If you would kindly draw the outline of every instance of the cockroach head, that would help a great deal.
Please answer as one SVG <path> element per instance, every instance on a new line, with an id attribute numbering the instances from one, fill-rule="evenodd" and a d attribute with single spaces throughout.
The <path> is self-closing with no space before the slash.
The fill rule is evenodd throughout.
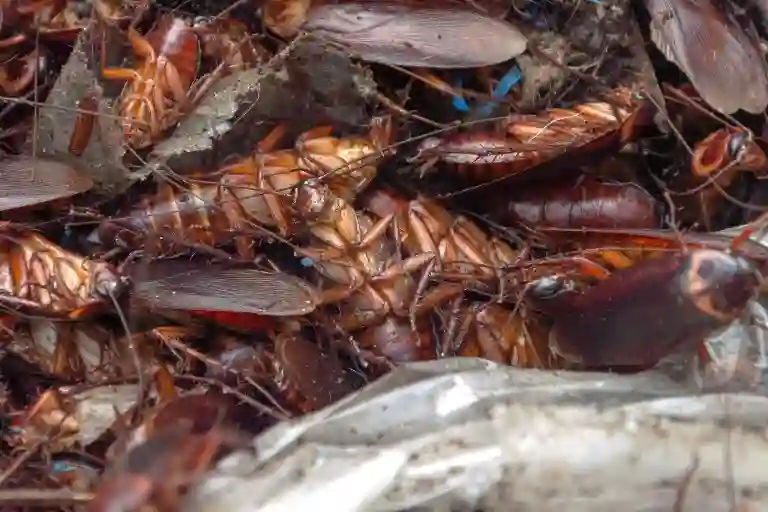
<path id="1" fill-rule="evenodd" d="M 126 287 L 128 282 L 127 277 L 121 276 L 111 268 L 105 266 L 96 270 L 93 275 L 93 289 L 95 293 L 101 297 L 108 298 L 117 298 Z"/>
<path id="2" fill-rule="evenodd" d="M 686 257 L 680 269 L 681 288 L 699 309 L 714 317 L 727 321 L 738 317 L 747 305 L 759 292 L 762 279 L 756 266 L 749 260 L 743 257 L 716 250 L 702 249 L 691 251 Z"/>

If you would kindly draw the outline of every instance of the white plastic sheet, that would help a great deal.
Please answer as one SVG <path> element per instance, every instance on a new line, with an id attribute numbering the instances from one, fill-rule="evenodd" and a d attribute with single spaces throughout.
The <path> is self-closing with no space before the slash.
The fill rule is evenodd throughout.
<path id="1" fill-rule="evenodd" d="M 356 512 L 410 510 L 551 512 L 768 511 L 768 397 L 763 396 L 765 375 L 764 327 L 766 312 L 758 303 L 740 321 L 709 340 L 710 364 L 670 359 L 651 371 L 633 375 L 521 370 L 474 359 L 452 359 L 407 365 L 331 407 L 296 421 L 276 426 L 254 440 L 255 453 L 237 453 L 222 461 L 187 497 L 186 510 L 197 512 L 226 512 L 325 510 Z"/>

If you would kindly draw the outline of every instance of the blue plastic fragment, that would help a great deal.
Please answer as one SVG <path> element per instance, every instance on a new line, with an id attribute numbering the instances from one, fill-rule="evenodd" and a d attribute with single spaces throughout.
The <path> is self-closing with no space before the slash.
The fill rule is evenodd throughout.
<path id="1" fill-rule="evenodd" d="M 452 104 L 455 109 L 461 112 L 469 112 L 469 106 L 465 99 L 460 95 L 454 95 L 452 100 Z M 456 89 L 461 89 L 463 86 L 463 80 L 459 77 L 453 84 Z"/>
<path id="2" fill-rule="evenodd" d="M 54 461 L 51 465 L 51 473 L 60 473 L 70 471 L 75 469 L 75 466 L 65 461 Z"/>
<path id="3" fill-rule="evenodd" d="M 474 113 L 476 117 L 488 117 L 492 114 L 493 110 L 500 100 L 502 100 L 510 91 L 522 78 L 522 73 L 517 65 L 513 65 L 502 77 L 492 92 L 491 96 L 492 100 L 476 108 Z"/>
<path id="4" fill-rule="evenodd" d="M 309 268 L 314 266 L 314 260 L 308 257 L 303 257 L 300 261 L 301 265 L 305 267 Z"/>

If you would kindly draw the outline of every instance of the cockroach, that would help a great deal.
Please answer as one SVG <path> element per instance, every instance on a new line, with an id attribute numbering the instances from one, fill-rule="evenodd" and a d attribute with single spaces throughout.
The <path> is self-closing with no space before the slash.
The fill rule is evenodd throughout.
<path id="1" fill-rule="evenodd" d="M 97 487 L 94 498 L 87 505 L 87 512 L 132 512 L 147 504 L 151 503 L 161 510 L 178 510 L 180 497 L 184 490 L 196 481 L 214 462 L 233 448 L 249 448 L 247 441 L 235 430 L 220 425 L 202 433 L 192 433 L 179 426 L 167 428 L 156 433 L 144 442 L 134 447 L 116 462 Z"/>
<path id="2" fill-rule="evenodd" d="M 613 269 L 621 269 L 630 267 L 642 261 L 653 259 L 679 251 L 684 248 L 727 250 L 731 244 L 731 238 L 717 233 L 680 233 L 673 230 L 591 229 L 575 229 L 543 228 L 538 230 L 537 234 L 542 236 L 547 246 L 552 250 L 561 251 L 576 250 L 584 257 L 597 262 L 601 265 Z M 751 240 L 745 240 L 739 248 L 746 257 L 762 266 L 768 259 L 768 249 Z"/>
<path id="3" fill-rule="evenodd" d="M 158 141 L 160 137 L 178 121 L 184 107 L 195 103 L 212 83 L 208 79 L 195 84 L 201 70 L 201 58 L 208 52 L 202 45 L 201 34 L 208 30 L 206 25 L 192 26 L 184 19 L 171 16 L 163 16 L 156 27 L 143 37 L 132 27 L 128 27 L 128 39 L 137 60 L 136 68 L 105 68 L 105 48 L 102 42 L 102 61 L 101 76 L 105 79 L 125 82 L 126 86 L 119 100 L 119 114 L 124 120 L 124 137 L 126 142 L 136 149 L 146 148 Z M 205 41 L 214 43 L 211 49 L 215 58 L 222 49 L 247 43 L 247 39 L 242 41 L 232 41 L 232 37 L 239 35 L 246 36 L 242 32 L 234 30 L 225 34 L 217 34 L 207 37 Z M 241 52 L 234 56 L 226 55 L 226 63 L 232 58 L 238 67 L 250 61 L 250 55 L 256 55 L 256 51 Z M 214 26 L 219 29 L 225 24 L 219 23 Z M 224 66 L 218 76 L 229 68 Z"/>
<path id="4" fill-rule="evenodd" d="M 613 91 L 608 101 L 586 103 L 569 108 L 554 108 L 535 114 L 511 114 L 494 133 L 468 132 L 424 139 L 411 161 L 420 163 L 419 168 L 422 174 L 439 163 L 464 178 L 474 182 L 485 182 L 519 174 L 531 168 L 564 155 L 577 156 L 618 147 L 634 138 L 638 130 L 647 123 L 649 111 L 646 104 L 631 89 L 621 87 Z"/>
<path id="5" fill-rule="evenodd" d="M 160 250 L 170 250 L 176 247 L 224 245 L 234 240 L 241 255 L 249 254 L 253 235 L 262 238 L 269 234 L 263 228 L 276 228 L 283 237 L 294 233 L 296 226 L 324 216 L 335 194 L 350 199 L 370 182 L 376 173 L 378 162 L 389 139 L 389 121 L 375 118 L 369 137 L 331 137 L 327 128 L 319 127 L 299 137 L 295 149 L 264 152 L 274 142 L 270 135 L 249 157 L 225 166 L 205 180 L 190 182 L 186 191 L 180 191 L 168 182 L 159 183 L 157 193 L 143 198 L 139 204 L 102 223 L 93 237 L 103 244 L 133 248 L 145 243 L 150 234 Z"/>
<path id="6" fill-rule="evenodd" d="M 129 355 L 127 345 L 119 342 L 115 335 L 102 327 L 83 323 L 57 322 L 41 319 L 33 319 L 28 322 L 28 329 L 17 328 L 13 337 L 7 344 L 7 349 L 40 368 L 48 374 L 64 379 L 79 379 L 94 383 L 109 379 L 125 378 L 135 375 L 135 368 Z M 140 353 L 146 352 L 145 346 L 139 346 Z M 146 360 L 150 360 L 151 353 L 146 353 Z"/>
<path id="7" fill-rule="evenodd" d="M 93 181 L 87 173 L 73 164 L 51 158 L 33 157 L 24 155 L 0 158 L 0 212 L 7 212 L 24 208 L 37 207 L 48 204 L 52 201 L 69 198 L 75 195 L 89 190 L 93 185 Z"/>
<path id="8" fill-rule="evenodd" d="M 353 383 L 337 358 L 323 352 L 318 345 L 307 340 L 294 326 L 294 321 L 281 322 L 273 330 L 269 330 L 268 341 L 256 344 L 246 337 L 219 334 L 212 340 L 206 340 L 205 356 L 202 352 L 190 350 L 189 343 L 200 339 L 201 335 L 196 330 L 183 326 L 162 326 L 133 337 L 138 341 L 150 338 L 167 345 L 176 353 L 185 353 L 206 365 L 206 374 L 225 381 L 232 380 L 237 387 L 244 381 L 255 382 L 267 390 L 273 391 L 285 408 L 298 414 L 312 412 L 335 402 L 355 389 Z"/>
<path id="9" fill-rule="evenodd" d="M 286 273 L 265 272 L 252 268 L 235 267 L 221 264 L 202 265 L 178 260 L 156 260 L 138 265 L 130 272 L 130 279 L 133 283 L 131 294 L 133 299 L 139 300 L 154 309 L 186 310 L 205 313 L 218 312 L 271 316 L 292 316 L 305 315 L 313 311 L 320 301 L 318 292 L 303 280 Z"/>
<path id="10" fill-rule="evenodd" d="M 25 93 L 29 92 L 35 84 L 36 75 L 38 76 L 41 83 L 45 81 L 47 70 L 48 72 L 48 55 L 42 48 L 34 49 L 23 55 L 16 55 L 7 60 L 0 65 L 0 93 L 6 96 L 21 96 Z"/>
<path id="11" fill-rule="evenodd" d="M 510 309 L 498 304 L 463 303 L 440 312 L 445 333 L 441 346 L 446 356 L 479 357 L 498 363 L 523 368 L 555 369 L 564 367 L 562 360 L 550 350 L 548 343 L 548 331 L 536 313 L 521 305 L 514 309 Z"/>
<path id="12" fill-rule="evenodd" d="M 68 152 L 74 156 L 81 156 L 85 150 L 89 142 L 96 123 L 96 114 L 98 110 L 98 99 L 95 92 L 81 98 L 77 103 L 77 109 L 80 111 L 76 118 L 68 148 Z"/>
<path id="13" fill-rule="evenodd" d="M 586 290 L 558 290 L 551 287 L 533 287 L 534 293 L 554 294 L 545 300 L 531 300 L 532 306 L 552 316 L 553 326 L 550 335 L 550 345 L 557 354 L 569 361 L 591 368 L 620 367 L 649 368 L 671 352 L 693 349 L 709 335 L 740 317 L 745 307 L 758 293 L 761 281 L 757 267 L 744 257 L 710 249 L 695 249 L 683 254 L 674 253 L 640 263 L 615 273 L 609 278 Z"/>
<path id="14" fill-rule="evenodd" d="M 491 66 L 511 59 L 525 52 L 527 41 L 525 36 L 514 26 L 471 8 L 465 3 L 443 2 L 416 3 L 387 1 L 330 3 L 305 0 L 268 0 L 262 7 L 262 19 L 270 30 L 283 37 L 294 37 L 301 30 L 339 44 L 364 61 L 411 67 L 456 69 Z"/>
<path id="15" fill-rule="evenodd" d="M 328 209 L 335 214 L 310 228 L 312 236 L 308 247 L 304 247 L 301 252 L 309 258 L 314 268 L 330 285 L 323 293 L 323 302 L 327 304 L 335 303 L 340 312 L 333 319 L 335 326 L 343 332 L 352 333 L 362 351 L 397 362 L 434 358 L 435 351 L 428 323 L 424 323 L 424 314 L 446 298 L 454 297 L 463 291 L 459 284 L 446 284 L 423 298 L 417 306 L 413 304 L 418 288 L 412 272 L 424 267 L 433 257 L 429 254 L 419 254 L 412 258 L 398 259 L 394 241 L 387 233 L 392 217 L 381 218 L 356 210 L 342 199 L 334 198 L 334 208 Z M 414 327 L 408 320 L 413 317 Z"/>
<path id="16" fill-rule="evenodd" d="M 108 299 L 119 292 L 122 284 L 115 271 L 108 263 L 88 259 L 65 250 L 33 232 L 17 228 L 5 222 L 0 233 L 0 301 L 7 310 L 58 317 L 79 318 L 102 308 Z"/>
<path id="17" fill-rule="evenodd" d="M 652 40 L 666 58 L 677 65 L 688 77 L 703 99 L 716 110 L 728 114 L 741 110 L 756 114 L 762 113 L 768 105 L 768 67 L 762 57 L 761 43 L 754 30 L 754 26 L 744 17 L 737 19 L 734 8 L 728 2 L 715 2 L 711 0 L 645 0 L 645 5 L 651 16 L 650 31 Z"/>
<path id="18" fill-rule="evenodd" d="M 362 205 L 383 219 L 388 219 L 397 229 L 397 242 L 411 258 L 433 256 L 426 267 L 427 275 L 440 281 L 462 282 L 466 286 L 487 290 L 488 283 L 495 283 L 489 289 L 497 289 L 507 283 L 520 283 L 530 281 L 540 274 L 582 272 L 591 275 L 602 273 L 578 258 L 552 259 L 527 262 L 527 251 L 515 251 L 507 242 L 496 237 L 489 237 L 472 221 L 462 216 L 457 216 L 449 212 L 435 201 L 425 199 L 405 200 L 385 188 L 378 188 L 363 196 L 361 201 Z"/>
<path id="19" fill-rule="evenodd" d="M 3 0 L 0 4 L 0 30 L 5 36 L 0 42 L 0 49 L 12 47 L 22 43 L 37 35 L 43 39 L 66 42 L 72 44 L 85 26 L 85 22 L 80 17 L 74 5 L 68 0 Z"/>
<path id="20" fill-rule="evenodd" d="M 673 193 L 679 200 L 680 217 L 682 221 L 693 223 L 698 222 L 709 229 L 713 218 L 727 198 L 723 193 L 735 180 L 740 172 L 749 172 L 761 179 L 768 170 L 768 159 L 764 152 L 754 140 L 750 132 L 740 128 L 723 128 L 712 133 L 695 146 L 691 160 L 689 173 L 679 173 L 670 183 Z"/>
<path id="21" fill-rule="evenodd" d="M 573 228 L 653 229 L 661 226 L 662 206 L 653 196 L 640 186 L 633 183 L 617 183 L 605 182 L 590 178 L 582 178 L 575 181 L 543 185 L 532 184 L 517 193 L 513 192 L 490 200 L 495 203 L 490 209 L 490 215 L 493 220 L 504 225 L 518 225 L 534 230 L 540 227 Z"/>

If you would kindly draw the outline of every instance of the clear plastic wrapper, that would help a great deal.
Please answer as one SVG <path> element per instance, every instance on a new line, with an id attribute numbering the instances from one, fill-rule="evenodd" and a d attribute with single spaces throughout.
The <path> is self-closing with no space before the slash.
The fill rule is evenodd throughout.
<path id="1" fill-rule="evenodd" d="M 187 497 L 185 510 L 200 512 L 226 512 L 319 510 L 352 511 L 436 510 L 613 512 L 668 511 L 768 511 L 768 439 L 763 432 L 768 421 L 768 397 L 764 396 L 766 310 L 756 302 L 738 322 L 707 340 L 707 358 L 676 356 L 641 374 L 630 375 L 524 370 L 502 366 L 476 359 L 451 359 L 407 365 L 333 406 L 293 422 L 278 425 L 255 439 L 253 452 L 237 452 L 221 462 Z"/>

